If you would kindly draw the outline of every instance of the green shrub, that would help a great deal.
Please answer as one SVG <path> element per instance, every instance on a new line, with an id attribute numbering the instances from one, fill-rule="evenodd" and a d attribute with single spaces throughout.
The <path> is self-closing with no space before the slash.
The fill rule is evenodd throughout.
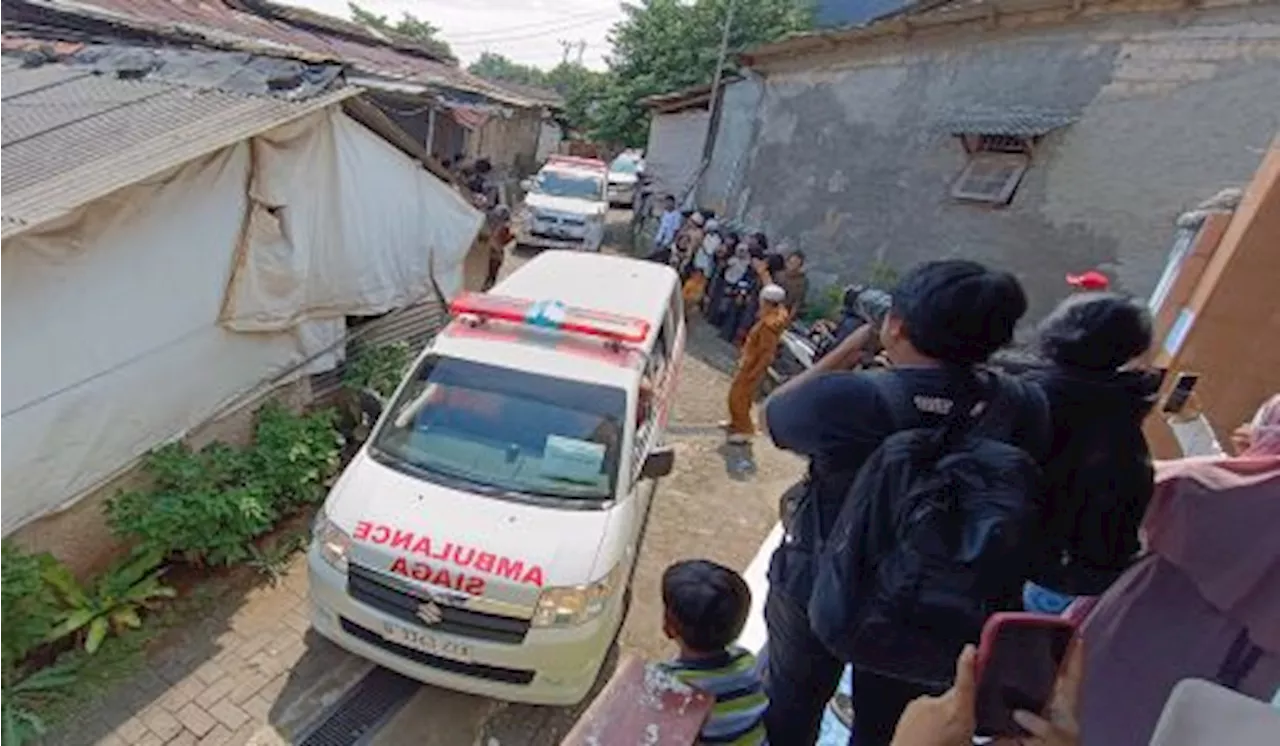
<path id="1" fill-rule="evenodd" d="M 156 482 L 151 489 L 123 493 L 108 501 L 106 508 L 108 524 L 118 536 L 133 541 L 141 551 L 179 557 L 196 564 L 226 565 L 246 559 L 249 555 L 248 545 L 255 538 L 269 531 L 279 515 L 268 493 L 261 484 L 245 483 L 253 468 L 246 454 L 223 444 L 214 444 L 196 453 L 181 443 L 164 446 L 148 457 L 145 466 Z"/>
<path id="2" fill-rule="evenodd" d="M 12 682 L 5 681 L 2 709 L 3 736 L 2 741 L 5 746 L 23 746 L 46 732 L 45 722 L 35 710 L 43 698 L 75 685 L 77 678 L 77 665 L 66 664 L 52 666 L 36 672 L 24 679 Z"/>
<path id="3" fill-rule="evenodd" d="M 63 609 L 56 626 L 48 635 L 48 641 L 52 642 L 74 635 L 89 655 L 96 652 L 109 633 L 139 628 L 142 624 L 141 611 L 154 607 L 160 598 L 170 598 L 176 595 L 175 590 L 159 582 L 164 569 L 158 567 L 163 557 L 156 549 L 138 553 L 115 565 L 89 587 L 82 587 L 64 564 L 56 563 L 44 570 L 43 577 L 55 590 Z"/>
<path id="4" fill-rule="evenodd" d="M 253 446 L 250 456 L 251 467 L 249 481 L 264 493 L 276 509 L 283 512 L 324 499 L 326 481 L 335 474 L 340 464 L 341 439 L 336 430 L 332 409 L 301 415 L 295 414 L 276 402 L 269 402 L 259 411 Z"/>
<path id="5" fill-rule="evenodd" d="M 394 392 L 413 360 L 412 348 L 404 341 L 381 345 L 362 345 L 356 348 L 347 361 L 343 376 L 343 385 L 352 389 L 371 389 L 385 399 L 389 398 Z"/>
<path id="6" fill-rule="evenodd" d="M 898 271 L 890 265 L 881 261 L 875 261 L 868 267 L 866 280 L 864 284 L 886 291 L 892 291 L 900 279 Z"/>
<path id="7" fill-rule="evenodd" d="M 43 578 L 43 572 L 57 561 L 47 553 L 29 554 L 5 542 L 0 548 L 2 564 L 2 584 L 0 588 L 0 623 L 3 629 L 3 675 L 6 682 L 24 657 L 43 642 L 54 626 L 58 611 L 55 595 Z"/>

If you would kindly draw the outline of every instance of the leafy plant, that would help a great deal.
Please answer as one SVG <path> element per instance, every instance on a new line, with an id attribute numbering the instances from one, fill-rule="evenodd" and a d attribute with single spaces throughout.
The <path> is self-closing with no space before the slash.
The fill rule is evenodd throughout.
<path id="1" fill-rule="evenodd" d="M 2 675 L 7 679 L 26 655 L 43 642 L 54 625 L 58 613 L 57 602 L 52 589 L 43 578 L 44 571 L 57 562 L 49 553 L 30 554 L 11 544 L 5 542 L 0 549 L 2 563 L 2 584 L 0 588 L 0 625 L 3 629 Z"/>
<path id="2" fill-rule="evenodd" d="M 177 555 L 194 564 L 228 565 L 248 558 L 251 540 L 268 532 L 279 515 L 269 492 L 254 476 L 256 463 L 251 455 L 222 444 L 213 444 L 196 453 L 183 444 L 173 444 L 159 449 L 148 457 L 145 466 L 155 482 L 151 489 L 123 493 L 108 501 L 106 508 L 108 524 L 118 536 L 131 540 L 143 551 L 161 556 Z"/>
<path id="3" fill-rule="evenodd" d="M 34 708 L 43 696 L 69 687 L 77 681 L 77 665 L 63 664 L 45 668 L 19 681 L 5 682 L 0 715 L 3 723 L 3 743 L 7 746 L 23 746 L 46 732 L 46 724 Z"/>
<path id="4" fill-rule="evenodd" d="M 334 426 L 335 415 L 331 409 L 298 416 L 277 402 L 268 402 L 259 412 L 251 456 L 252 470 L 250 482 L 265 495 L 275 509 L 282 512 L 304 504 L 317 502 L 324 497 L 325 482 L 335 474 L 340 464 L 341 439 Z"/>
<path id="5" fill-rule="evenodd" d="M 294 533 L 269 543 L 265 546 L 251 545 L 250 550 L 251 557 L 247 563 L 270 580 L 272 586 L 278 585 L 294 553 L 306 546 L 307 538 L 304 533 Z"/>
<path id="6" fill-rule="evenodd" d="M 153 607 L 159 598 L 172 598 L 177 592 L 159 582 L 165 568 L 157 568 L 163 556 L 156 551 L 143 551 L 130 557 L 107 572 L 89 588 L 82 587 L 64 564 L 57 563 L 45 569 L 44 578 L 54 589 L 64 609 L 56 627 L 48 633 L 47 641 L 53 642 L 72 635 L 83 639 L 84 650 L 91 654 L 96 652 L 109 633 L 139 628 L 142 623 L 140 611 Z"/>
<path id="7" fill-rule="evenodd" d="M 394 392 L 413 360 L 412 348 L 406 342 L 396 342 L 388 344 L 358 347 L 347 362 L 343 376 L 343 385 L 351 389 L 371 389 L 385 399 L 389 398 Z"/>
<path id="8" fill-rule="evenodd" d="M 886 291 L 891 291 L 898 282 L 899 278 L 899 273 L 893 266 L 881 261 L 875 261 L 868 268 L 865 284 Z"/>

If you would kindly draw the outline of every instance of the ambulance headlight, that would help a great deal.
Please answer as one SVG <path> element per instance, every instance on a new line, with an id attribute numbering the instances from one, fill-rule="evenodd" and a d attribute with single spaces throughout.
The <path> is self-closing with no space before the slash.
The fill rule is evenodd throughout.
<path id="1" fill-rule="evenodd" d="M 313 538 L 316 543 L 322 558 L 335 569 L 343 573 L 347 572 L 347 558 L 352 542 L 352 538 L 335 524 L 321 511 L 317 516 L 313 529 Z"/>
<path id="2" fill-rule="evenodd" d="M 545 588 L 540 595 L 532 623 L 533 627 L 570 627 L 584 624 L 600 616 L 607 607 L 621 580 L 621 562 L 596 583 L 581 586 Z"/>

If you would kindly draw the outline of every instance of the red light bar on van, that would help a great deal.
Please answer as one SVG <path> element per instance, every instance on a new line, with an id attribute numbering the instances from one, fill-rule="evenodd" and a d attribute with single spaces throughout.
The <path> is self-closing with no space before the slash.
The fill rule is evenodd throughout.
<path id="1" fill-rule="evenodd" d="M 649 336 L 650 324 L 645 320 L 567 306 L 559 301 L 537 301 L 476 293 L 464 293 L 450 303 L 450 315 L 470 315 L 480 318 L 551 329 L 625 343 L 641 344 Z"/>
<path id="2" fill-rule="evenodd" d="M 547 164 L 560 164 L 596 170 L 607 171 L 608 167 L 602 160 L 584 157 L 553 154 L 547 158 Z"/>

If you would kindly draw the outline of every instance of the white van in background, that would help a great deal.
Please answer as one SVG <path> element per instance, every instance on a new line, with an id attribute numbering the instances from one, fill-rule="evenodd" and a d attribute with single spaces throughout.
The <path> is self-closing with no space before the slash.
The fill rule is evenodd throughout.
<path id="1" fill-rule="evenodd" d="M 513 222 L 517 245 L 540 248 L 581 249 L 598 253 L 602 245 L 606 218 L 609 206 L 607 195 L 607 168 L 603 161 L 587 158 L 553 155 L 534 177 L 521 183 L 526 195 L 522 206 L 516 211 Z"/>
<path id="2" fill-rule="evenodd" d="M 672 470 L 673 452 L 662 443 L 686 336 L 678 276 L 664 265 L 610 256 L 553 251 L 535 257 L 485 295 L 465 294 L 451 303 L 452 320 L 416 361 L 365 444 L 334 485 L 317 521 L 309 554 L 311 617 L 316 630 L 341 646 L 407 676 L 442 686 L 506 700 L 545 704 L 575 704 L 587 695 L 621 626 L 629 600 L 629 585 L 658 480 Z"/>

